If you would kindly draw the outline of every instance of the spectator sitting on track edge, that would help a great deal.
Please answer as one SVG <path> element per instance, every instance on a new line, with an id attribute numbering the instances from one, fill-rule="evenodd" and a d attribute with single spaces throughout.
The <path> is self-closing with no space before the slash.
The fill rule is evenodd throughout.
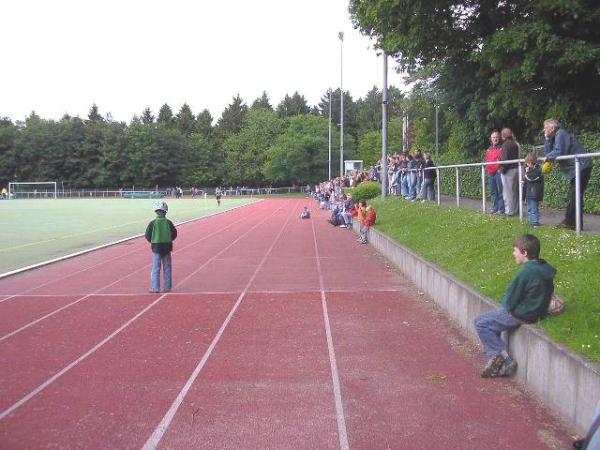
<path id="1" fill-rule="evenodd" d="M 160 278 L 161 264 L 163 271 L 163 292 L 169 292 L 172 287 L 172 268 L 171 253 L 173 249 L 173 241 L 177 236 L 177 231 L 172 222 L 165 217 L 169 208 L 165 201 L 160 201 L 155 204 L 154 210 L 157 217 L 148 224 L 145 234 L 145 238 L 150 242 L 153 255 L 153 265 L 151 275 L 151 284 L 150 293 L 156 293 L 160 292 Z"/>
<path id="2" fill-rule="evenodd" d="M 513 245 L 513 254 L 516 263 L 523 266 L 511 282 L 502 298 L 502 307 L 477 316 L 474 321 L 476 330 L 486 353 L 488 360 L 481 374 L 482 378 L 491 378 L 501 376 L 511 376 L 517 371 L 517 363 L 508 354 L 506 345 L 500 336 L 502 332 L 516 329 L 523 323 L 534 323 L 546 315 L 549 307 L 554 288 L 553 280 L 556 273 L 556 269 L 539 257 L 540 249 L 540 242 L 537 237 L 527 234 L 516 239 Z"/>

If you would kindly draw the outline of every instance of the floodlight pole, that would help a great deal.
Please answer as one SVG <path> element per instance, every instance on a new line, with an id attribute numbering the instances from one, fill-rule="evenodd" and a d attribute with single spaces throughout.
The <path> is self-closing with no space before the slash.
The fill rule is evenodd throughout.
<path id="1" fill-rule="evenodd" d="M 385 200 L 387 196 L 387 167 L 388 123 L 388 82 L 387 78 L 388 74 L 388 57 L 386 52 L 383 52 L 383 79 L 382 102 L 382 152 L 380 176 L 382 188 L 382 200 Z"/>
<path id="2" fill-rule="evenodd" d="M 435 125 L 436 143 L 435 148 L 436 160 L 437 162 L 439 151 L 439 127 L 438 123 L 439 113 L 439 103 L 437 91 L 435 93 Z"/>
<path id="3" fill-rule="evenodd" d="M 328 156 L 328 180 L 332 179 L 331 173 L 332 153 L 332 97 L 332 93 L 330 87 L 328 92 L 329 102 L 329 141 Z"/>
<path id="4" fill-rule="evenodd" d="M 344 161 L 343 157 L 344 137 L 344 102 L 343 98 L 344 94 L 343 89 L 343 43 L 344 33 L 339 31 L 338 36 L 340 40 L 340 118 L 341 116 L 340 123 L 340 177 L 343 177 L 344 173 L 343 168 Z"/>

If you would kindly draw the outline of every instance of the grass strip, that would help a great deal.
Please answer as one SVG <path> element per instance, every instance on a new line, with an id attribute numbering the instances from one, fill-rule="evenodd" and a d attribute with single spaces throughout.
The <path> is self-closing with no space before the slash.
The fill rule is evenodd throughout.
<path id="1" fill-rule="evenodd" d="M 573 232 L 544 226 L 534 229 L 519 222 L 517 218 L 506 218 L 461 208 L 438 206 L 433 203 L 416 203 L 398 199 L 389 199 L 384 202 L 375 199 L 371 202 L 377 212 L 378 224 L 376 228 L 398 242 L 452 274 L 484 295 L 500 303 L 501 296 L 520 267 L 515 264 L 512 254 L 514 238 L 526 233 L 535 234 L 541 241 L 541 256 L 558 270 L 555 280 L 555 292 L 566 300 L 566 310 L 561 316 L 543 319 L 537 324 L 549 337 L 596 362 L 600 362 L 600 236 L 578 236 Z"/>

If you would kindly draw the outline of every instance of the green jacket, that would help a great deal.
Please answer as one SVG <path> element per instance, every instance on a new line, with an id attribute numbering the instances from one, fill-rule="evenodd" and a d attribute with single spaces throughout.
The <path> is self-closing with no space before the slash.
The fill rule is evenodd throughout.
<path id="1" fill-rule="evenodd" d="M 526 262 L 509 285 L 502 299 L 503 306 L 511 315 L 520 320 L 529 323 L 533 323 L 545 316 L 554 290 L 553 280 L 557 270 L 545 261 L 540 259 Z"/>
<path id="2" fill-rule="evenodd" d="M 151 248 L 154 253 L 165 254 L 171 252 L 173 249 L 172 241 L 176 239 L 177 235 L 177 231 L 172 222 L 164 217 L 158 217 L 150 222 L 147 227 L 145 234 L 145 238 L 151 243 Z"/>

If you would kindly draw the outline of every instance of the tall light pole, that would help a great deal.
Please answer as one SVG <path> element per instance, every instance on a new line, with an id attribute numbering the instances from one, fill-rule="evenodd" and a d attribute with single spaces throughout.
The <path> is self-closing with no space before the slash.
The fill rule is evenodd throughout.
<path id="1" fill-rule="evenodd" d="M 329 141 L 328 164 L 328 180 L 332 180 L 331 172 L 331 168 L 332 168 L 331 164 L 332 152 L 332 94 L 331 89 L 330 87 L 328 92 L 329 98 Z"/>
<path id="2" fill-rule="evenodd" d="M 382 154 L 380 175 L 382 188 L 382 200 L 385 200 L 387 195 L 387 175 L 388 177 L 387 168 L 387 156 L 388 120 L 388 82 L 387 78 L 388 72 L 388 57 L 385 51 L 383 53 L 383 79 L 382 102 Z"/>
<path id="3" fill-rule="evenodd" d="M 435 147 L 436 161 L 438 158 L 439 148 L 439 129 L 438 122 L 439 110 L 438 95 L 436 90 L 435 95 L 435 125 L 436 143 Z"/>
<path id="4" fill-rule="evenodd" d="M 343 155 L 344 133 L 344 120 L 343 81 L 343 43 L 344 33 L 339 31 L 338 36 L 340 40 L 340 118 L 341 116 L 340 123 L 340 178 L 344 175 L 343 167 L 344 163 Z"/>

